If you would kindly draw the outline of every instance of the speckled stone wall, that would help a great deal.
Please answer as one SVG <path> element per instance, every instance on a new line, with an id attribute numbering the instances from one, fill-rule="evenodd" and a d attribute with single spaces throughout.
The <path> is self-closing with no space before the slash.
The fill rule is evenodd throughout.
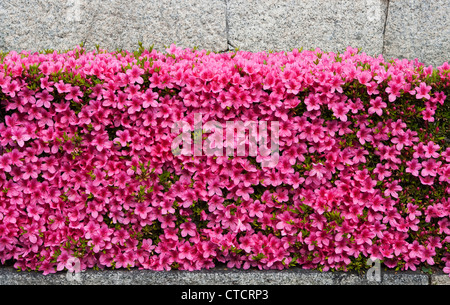
<path id="1" fill-rule="evenodd" d="M 369 55 L 383 54 L 386 58 L 417 58 L 424 63 L 436 66 L 450 60 L 450 0 L 234 0 L 139 0 L 133 1 L 113 0 L 0 0 L 0 19 L 2 26 L 0 33 L 0 49 L 4 51 L 15 50 L 69 49 L 83 41 L 90 50 L 97 44 L 108 50 L 119 48 L 133 50 L 138 47 L 138 41 L 142 41 L 145 46 L 155 45 L 160 50 L 173 43 L 183 47 L 196 47 L 217 52 L 230 50 L 238 47 L 243 50 L 253 51 L 272 50 L 276 51 L 302 47 L 307 49 L 320 48 L 325 51 L 343 51 L 348 45 L 360 48 Z"/>
<path id="2" fill-rule="evenodd" d="M 229 43 L 252 51 L 271 50 L 283 50 L 303 47 L 304 49 L 319 48 L 325 51 L 343 51 L 348 46 L 360 47 L 369 55 L 381 54 L 383 47 L 383 31 L 386 15 L 387 1 L 379 0 L 358 1 L 352 0 L 331 1 L 327 0 L 292 0 L 286 1 L 268 0 L 264 1 L 252 0 L 230 0 L 228 12 L 229 19 Z"/>

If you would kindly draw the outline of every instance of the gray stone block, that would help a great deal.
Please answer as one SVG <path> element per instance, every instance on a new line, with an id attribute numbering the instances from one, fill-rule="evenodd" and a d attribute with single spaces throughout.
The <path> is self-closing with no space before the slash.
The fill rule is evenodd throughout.
<path id="1" fill-rule="evenodd" d="M 226 6 L 224 0 L 195 1 L 177 0 L 139 0 L 135 1 L 117 0 L 48 0 L 44 1 L 32 0 L 6 0 L 0 2 L 0 19 L 2 23 L 2 30 L 0 34 L 0 50 L 34 50 L 50 49 L 63 50 L 72 48 L 83 41 L 88 49 L 92 49 L 97 43 L 102 48 L 113 51 L 117 48 L 136 50 L 140 40 L 147 47 L 154 44 L 156 49 L 160 50 L 174 42 L 181 47 L 196 47 L 216 51 L 227 50 L 226 25 Z"/>
<path id="2" fill-rule="evenodd" d="M 88 22 L 84 19 L 80 19 L 81 15 L 75 2 L 52 0 L 46 1 L 8 0 L 0 1 L 0 21 L 2 25 L 2 29 L 0 32 L 0 49 L 3 51 L 12 51 L 54 49 L 59 49 L 63 50 L 71 48 L 82 42 L 88 27 Z"/>
<path id="3" fill-rule="evenodd" d="M 431 277 L 431 285 L 450 285 L 450 278 L 449 274 L 444 274 L 443 272 L 439 272 L 435 274 L 432 274 Z"/>
<path id="4" fill-rule="evenodd" d="M 319 48 L 325 51 L 343 51 L 348 46 L 360 48 L 369 55 L 378 55 L 382 53 L 383 35 L 387 5 L 387 0 L 339 0 L 335 1 L 323 0 L 288 0 L 284 1 L 268 0 L 228 0 L 228 15 L 229 43 L 244 50 L 253 51 L 273 50 L 277 51 L 303 47 L 304 49 Z"/>
<path id="5" fill-rule="evenodd" d="M 429 285 L 429 275 L 423 273 L 419 271 L 402 271 L 396 272 L 390 271 L 382 272 L 382 282 L 379 284 L 386 285 Z"/>
<path id="6" fill-rule="evenodd" d="M 101 47 L 112 48 L 117 47 L 125 49 L 137 49 L 137 41 L 142 41 L 146 47 L 155 43 L 155 48 L 160 50 L 174 43 L 180 47 L 198 48 L 216 51 L 222 51 L 227 50 L 226 25 L 226 6 L 223 0 L 198 1 L 194 0 L 142 0 L 136 1 L 116 0 L 112 1 L 94 0 L 87 3 L 88 16 L 91 20 L 91 27 L 86 36 L 88 46 L 99 43 Z"/>
<path id="7" fill-rule="evenodd" d="M 450 61 L 450 20 L 448 17 L 450 14 L 450 1 L 446 0 L 435 0 L 431 1 L 415 0 L 396 0 L 389 3 L 389 12 L 386 25 L 384 54 L 386 59 L 395 58 L 418 59 L 428 65 L 438 66 L 447 61 Z"/>

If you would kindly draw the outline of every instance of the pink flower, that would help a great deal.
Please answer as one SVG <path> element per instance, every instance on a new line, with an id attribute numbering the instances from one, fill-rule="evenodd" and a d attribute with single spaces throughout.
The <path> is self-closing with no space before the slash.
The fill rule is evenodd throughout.
<path id="1" fill-rule="evenodd" d="M 394 102 L 398 96 L 399 97 L 401 95 L 400 90 L 403 88 L 399 85 L 394 83 L 395 84 L 390 84 L 390 86 L 386 88 L 385 92 L 389 93 L 389 102 Z"/>
<path id="2" fill-rule="evenodd" d="M 333 112 L 336 117 L 337 118 L 344 122 L 348 121 L 347 120 L 347 114 L 349 110 L 343 103 L 339 103 L 333 106 L 332 107 Z"/>
<path id="3" fill-rule="evenodd" d="M 447 162 L 450 162 L 450 147 L 448 147 L 445 151 L 443 151 L 441 155 L 444 159 L 445 157 L 445 161 Z"/>
<path id="4" fill-rule="evenodd" d="M 4 170 L 6 172 L 11 172 L 12 169 L 11 164 L 11 159 L 9 155 L 7 154 L 0 156 L 0 169 Z"/>
<path id="5" fill-rule="evenodd" d="M 216 195 L 214 195 L 210 200 L 208 203 L 209 207 L 208 208 L 209 212 L 212 212 L 217 209 L 219 210 L 223 210 L 223 203 L 224 199 L 223 198 Z"/>
<path id="6" fill-rule="evenodd" d="M 372 134 L 371 136 L 372 130 L 370 129 L 365 127 L 361 127 L 361 128 L 357 133 L 357 137 L 359 138 L 359 142 L 363 145 L 367 142 L 369 142 L 369 143 L 374 140 L 373 139 Z"/>
<path id="7" fill-rule="evenodd" d="M 406 171 L 407 173 L 411 173 L 413 176 L 417 177 L 419 176 L 419 172 L 422 167 L 421 163 L 419 163 L 418 159 L 412 159 L 414 160 L 408 161 L 406 162 L 407 166 Z"/>
<path id="8" fill-rule="evenodd" d="M 310 170 L 309 175 L 310 177 L 314 177 L 314 176 L 318 178 L 318 179 L 322 179 L 326 171 L 325 167 L 321 164 L 313 164 L 313 168 Z"/>
<path id="9" fill-rule="evenodd" d="M 419 178 L 422 184 L 425 185 L 433 185 L 434 183 L 434 177 L 430 175 L 430 176 L 425 177 L 419 176 Z"/>
<path id="10" fill-rule="evenodd" d="M 364 192 L 373 193 L 375 192 L 374 188 L 377 184 L 376 180 L 370 179 L 371 178 L 366 178 L 362 183 L 361 191 Z"/>
<path id="11" fill-rule="evenodd" d="M 48 261 L 44 261 L 39 268 L 40 271 L 43 271 L 43 275 L 47 275 L 49 274 L 56 273 L 56 271 L 53 264 Z"/>
<path id="12" fill-rule="evenodd" d="M 65 84 L 61 79 L 59 82 L 55 84 L 55 86 L 60 94 L 65 93 L 66 93 L 70 92 L 71 86 L 70 84 Z"/>
<path id="13" fill-rule="evenodd" d="M 365 157 L 364 156 L 369 154 L 367 150 L 362 149 L 358 149 L 354 151 L 354 156 L 352 160 L 354 164 L 359 163 L 365 163 L 367 161 Z"/>
<path id="14" fill-rule="evenodd" d="M 157 100 L 159 96 L 157 93 L 150 89 L 148 89 L 142 96 L 142 97 L 144 100 L 142 106 L 144 109 L 149 107 L 149 106 L 153 107 L 157 107 L 158 105 L 158 104 Z"/>
<path id="15" fill-rule="evenodd" d="M 436 254 L 434 249 L 430 249 L 427 247 L 426 247 L 422 250 L 422 254 L 421 261 L 424 262 L 426 261 L 429 265 L 434 265 L 435 263 L 433 256 Z"/>
<path id="16" fill-rule="evenodd" d="M 142 100 L 140 98 L 136 97 L 132 97 L 131 102 L 130 100 L 127 104 L 128 108 L 128 114 L 133 114 L 140 111 L 143 104 Z"/>
<path id="17" fill-rule="evenodd" d="M 100 249 L 104 249 L 106 245 L 106 243 L 102 238 L 101 236 L 95 233 L 91 236 L 91 240 L 89 242 L 88 240 L 88 245 L 92 247 L 92 251 L 95 253 L 98 253 L 102 250 Z"/>
<path id="18" fill-rule="evenodd" d="M 433 122 L 436 120 L 434 119 L 435 111 L 433 109 L 429 108 L 428 108 L 421 112 L 423 119 L 429 122 Z"/>
<path id="19" fill-rule="evenodd" d="M 252 194 L 254 193 L 254 189 L 250 187 L 242 187 L 244 188 L 240 188 L 236 191 L 236 195 L 243 198 L 245 200 L 249 200 L 250 198 L 250 194 Z"/>
<path id="20" fill-rule="evenodd" d="M 364 71 L 360 73 L 357 78 L 359 82 L 363 85 L 367 85 L 370 81 L 372 77 L 372 73 L 371 75 L 370 71 Z"/>
<path id="21" fill-rule="evenodd" d="M 437 158 L 439 157 L 439 153 L 437 152 L 440 148 L 440 146 L 431 141 L 430 140 L 424 148 L 425 152 L 424 154 L 425 158 Z"/>
<path id="22" fill-rule="evenodd" d="M 416 240 L 412 242 L 414 243 L 408 245 L 409 251 L 410 249 L 409 256 L 412 258 L 422 258 L 423 252 L 423 251 L 425 248 L 425 247 L 419 244 L 417 240 Z"/>
<path id="23" fill-rule="evenodd" d="M 427 84 L 423 82 L 421 82 L 419 87 L 416 87 L 415 89 L 417 93 L 416 96 L 417 99 L 421 99 L 424 98 L 428 100 L 430 97 L 429 93 L 432 88 L 431 86 L 427 86 Z"/>
<path id="24" fill-rule="evenodd" d="M 149 207 L 145 204 L 143 203 L 141 203 L 137 205 L 135 209 L 135 214 L 139 216 L 142 219 L 147 219 L 148 214 L 151 212 L 151 208 Z"/>
<path id="25" fill-rule="evenodd" d="M 372 240 L 376 235 L 375 233 L 367 229 L 363 229 L 357 236 L 355 239 L 355 240 L 358 245 L 365 244 L 372 245 Z"/>
<path id="26" fill-rule="evenodd" d="M 131 140 L 130 134 L 128 130 L 126 130 L 122 131 L 120 130 L 116 132 L 117 138 L 114 139 L 114 142 L 119 142 L 123 148 L 124 147 L 127 146 L 127 143 L 132 141 Z"/>
<path id="27" fill-rule="evenodd" d="M 305 179 L 304 177 L 300 177 L 299 173 L 297 172 L 294 173 L 288 176 L 288 178 L 287 182 L 295 189 L 297 189 L 300 185 L 304 183 Z"/>
<path id="28" fill-rule="evenodd" d="M 42 215 L 42 213 L 46 210 L 40 206 L 33 204 L 34 205 L 29 205 L 27 208 L 27 214 L 28 216 L 33 218 L 36 222 L 37 221 L 40 219 L 40 215 Z"/>
<path id="29" fill-rule="evenodd" d="M 445 101 L 447 97 L 444 93 L 444 92 L 440 91 L 442 92 L 435 92 L 434 95 L 437 100 L 438 100 L 439 104 L 441 104 L 443 106 Z"/>
<path id="30" fill-rule="evenodd" d="M 71 86 L 69 89 L 68 93 L 65 97 L 66 100 L 72 100 L 76 102 L 80 102 L 79 96 L 80 97 L 84 96 L 83 95 L 83 93 L 81 91 L 79 86 Z"/>
<path id="31" fill-rule="evenodd" d="M 292 222 L 292 217 L 288 211 L 284 212 L 278 216 L 279 221 L 276 225 L 276 229 L 283 231 L 288 230 L 289 230 L 291 226 L 290 222 Z"/>
<path id="32" fill-rule="evenodd" d="M 400 151 L 402 150 L 404 146 L 409 146 L 413 144 L 410 139 L 410 134 L 408 133 L 404 133 L 402 134 L 398 134 L 398 136 L 394 138 L 391 139 L 392 143 L 396 144 L 396 148 L 399 152 Z"/>
<path id="33" fill-rule="evenodd" d="M 221 180 L 217 177 L 215 177 L 215 179 L 209 183 L 208 184 L 208 195 L 211 196 L 215 195 L 222 196 L 222 191 L 221 189 L 222 185 Z"/>
<path id="34" fill-rule="evenodd" d="M 191 222 L 185 222 L 187 223 L 183 223 L 180 225 L 181 231 L 181 236 L 184 237 L 188 236 L 188 235 L 193 237 L 196 236 L 197 232 L 195 224 Z"/>
<path id="35" fill-rule="evenodd" d="M 438 169 L 442 163 L 443 162 L 437 162 L 433 159 L 429 159 L 429 160 L 422 162 L 422 169 L 421 174 L 423 177 L 432 176 L 436 176 L 436 169 Z"/>
<path id="36" fill-rule="evenodd" d="M 425 146 L 422 142 L 415 146 L 413 147 L 415 151 L 413 155 L 413 157 L 417 159 L 420 158 L 424 158 L 425 156 Z"/>
<path id="37" fill-rule="evenodd" d="M 401 255 L 402 253 L 406 253 L 408 249 L 407 250 L 407 246 L 404 240 L 396 239 L 398 240 L 393 241 L 392 245 L 394 250 L 394 254 L 397 256 Z"/>
<path id="38" fill-rule="evenodd" d="M 54 98 L 52 95 L 51 96 L 47 90 L 44 90 L 41 92 L 36 93 L 36 96 L 38 99 L 36 103 L 36 107 L 41 107 L 43 106 L 47 108 L 50 108 L 51 105 L 50 102 L 55 99 Z"/>
<path id="39" fill-rule="evenodd" d="M 19 83 L 15 80 L 11 81 L 11 82 L 4 85 L 1 85 L 2 89 L 3 92 L 13 98 L 15 97 L 17 92 L 19 92 L 21 88 L 20 87 Z"/>
<path id="40" fill-rule="evenodd" d="M 441 168 L 439 174 L 440 174 L 439 181 L 447 181 L 447 183 L 450 182 L 450 165 L 448 165 L 446 166 Z"/>
<path id="41" fill-rule="evenodd" d="M 398 198 L 398 192 L 404 189 L 399 185 L 397 180 L 394 180 L 392 183 L 388 184 L 388 185 L 385 191 L 384 190 L 384 195 L 388 197 L 389 196 L 391 196 L 395 198 Z"/>
<path id="42" fill-rule="evenodd" d="M 32 138 L 31 137 L 27 132 L 26 128 L 24 127 L 13 128 L 11 139 L 17 142 L 17 144 L 21 147 L 22 147 L 26 144 L 24 143 Z"/>
<path id="43" fill-rule="evenodd" d="M 261 204 L 259 200 L 256 200 L 255 202 L 248 207 L 249 216 L 252 217 L 262 218 L 264 215 L 265 206 Z"/>
<path id="44" fill-rule="evenodd" d="M 366 84 L 367 89 L 367 93 L 370 95 L 375 95 L 379 94 L 378 85 L 375 81 L 371 81 L 370 83 Z"/>
<path id="45" fill-rule="evenodd" d="M 141 84 L 143 84 L 144 81 L 142 77 L 141 76 L 144 72 L 144 70 L 140 68 L 136 65 L 133 65 L 132 69 L 128 69 L 126 72 L 126 75 L 128 75 L 129 79 L 132 84 L 136 83 Z"/>
<path id="46" fill-rule="evenodd" d="M 185 259 L 192 260 L 194 259 L 193 250 L 194 248 L 188 243 L 184 243 L 179 246 L 178 247 L 178 255 L 179 259 Z"/>
<path id="47" fill-rule="evenodd" d="M 98 135 L 92 140 L 91 144 L 95 146 L 97 150 L 101 152 L 104 148 L 109 149 L 112 147 L 112 143 L 110 142 L 107 134 L 100 134 L 102 135 Z"/>
<path id="48" fill-rule="evenodd" d="M 376 97 L 378 98 L 372 99 L 370 101 L 371 107 L 369 108 L 368 113 L 371 114 L 375 113 L 379 116 L 382 116 L 383 111 L 382 109 L 387 107 L 387 104 L 383 102 L 381 97 Z"/>
<path id="49" fill-rule="evenodd" d="M 310 111 L 317 110 L 321 109 L 320 108 L 319 100 L 315 95 L 311 94 L 306 98 L 305 98 L 304 102 L 307 106 L 307 110 Z"/>

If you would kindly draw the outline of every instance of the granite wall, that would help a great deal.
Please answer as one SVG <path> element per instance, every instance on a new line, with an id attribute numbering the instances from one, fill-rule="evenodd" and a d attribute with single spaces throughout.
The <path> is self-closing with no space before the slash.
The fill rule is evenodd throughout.
<path id="1" fill-rule="evenodd" d="M 308 49 L 318 47 L 326 51 L 343 51 L 347 45 L 360 48 L 370 55 L 382 54 L 388 59 L 392 57 L 414 59 L 436 66 L 450 59 L 450 0 L 132 0 L 0 0 L 0 49 L 4 51 L 15 50 L 69 49 L 83 41 L 89 50 L 97 44 L 106 49 L 113 50 L 120 48 L 132 50 L 137 48 L 138 41 L 142 41 L 145 46 L 155 45 L 158 50 L 173 43 L 183 47 L 197 47 L 215 51 L 224 51 L 236 48 L 252 51 L 271 50 L 288 50 L 302 47 Z"/>

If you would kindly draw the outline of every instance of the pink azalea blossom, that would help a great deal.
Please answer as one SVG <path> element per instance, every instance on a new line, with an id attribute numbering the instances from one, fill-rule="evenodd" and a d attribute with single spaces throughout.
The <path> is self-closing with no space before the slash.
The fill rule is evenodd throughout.
<path id="1" fill-rule="evenodd" d="M 433 159 L 429 159 L 429 160 L 422 162 L 422 169 L 421 174 L 423 177 L 432 176 L 436 176 L 436 171 L 442 163 L 441 161 L 437 162 Z"/>
<path id="2" fill-rule="evenodd" d="M 36 103 L 36 107 L 41 107 L 43 106 L 47 108 L 50 108 L 50 102 L 54 100 L 54 98 L 52 95 L 51 96 L 47 90 L 44 90 L 44 91 L 36 93 L 36 97 L 38 98 Z"/>
<path id="3" fill-rule="evenodd" d="M 421 85 L 420 86 L 415 88 L 416 92 L 417 92 L 416 97 L 417 99 L 421 99 L 424 98 L 428 100 L 430 97 L 429 93 L 432 88 L 431 86 L 427 86 L 427 84 L 423 82 L 419 84 Z"/>
<path id="4" fill-rule="evenodd" d="M 144 72 L 144 70 L 140 68 L 136 65 L 133 65 L 132 68 L 126 71 L 127 76 L 128 76 L 131 83 L 135 83 L 142 84 L 144 81 L 142 77 L 141 77 Z"/>
<path id="5" fill-rule="evenodd" d="M 384 195 L 387 196 L 391 196 L 395 198 L 398 198 L 398 192 L 404 189 L 399 185 L 397 180 L 395 180 L 390 184 L 389 184 L 384 192 Z"/>
<path id="6" fill-rule="evenodd" d="M 377 98 L 371 100 L 370 102 L 371 106 L 368 111 L 369 115 L 370 114 L 376 113 L 378 116 L 382 116 L 383 112 L 383 108 L 387 108 L 387 104 L 382 101 L 381 97 L 377 97 Z"/>
<path id="7" fill-rule="evenodd" d="M 414 159 L 410 161 L 408 161 L 406 162 L 407 166 L 406 171 L 407 173 L 411 173 L 413 176 L 417 177 L 419 176 L 419 172 L 422 168 L 422 164 L 420 163 L 419 163 L 418 159 Z"/>

